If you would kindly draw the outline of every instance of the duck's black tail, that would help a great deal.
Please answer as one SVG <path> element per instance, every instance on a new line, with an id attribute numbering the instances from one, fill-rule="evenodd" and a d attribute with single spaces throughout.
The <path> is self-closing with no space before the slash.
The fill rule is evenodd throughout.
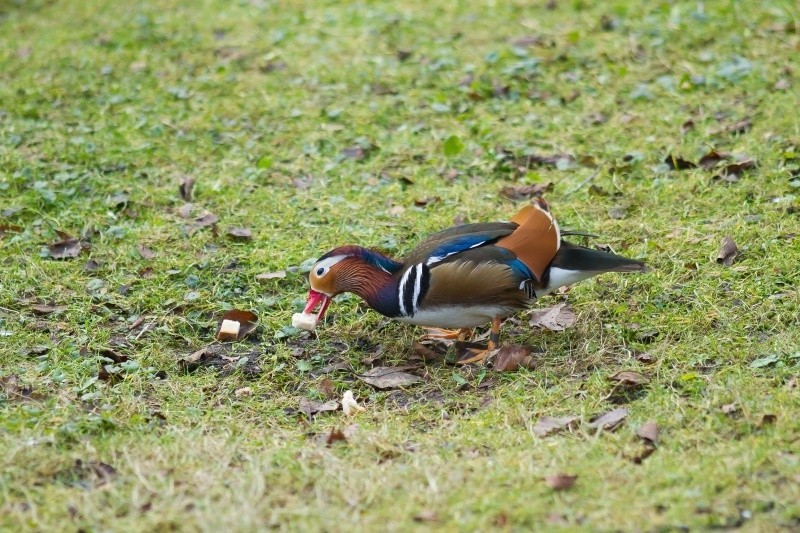
<path id="1" fill-rule="evenodd" d="M 608 252 L 588 248 L 562 241 L 559 249 L 552 262 L 550 267 L 556 267 L 564 270 L 599 273 L 606 272 L 645 272 L 649 270 L 645 263 L 641 261 L 624 257 Z"/>

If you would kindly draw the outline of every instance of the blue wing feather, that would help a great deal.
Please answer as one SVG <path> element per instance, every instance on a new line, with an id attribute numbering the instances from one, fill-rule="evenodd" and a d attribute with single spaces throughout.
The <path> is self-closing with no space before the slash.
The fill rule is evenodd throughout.
<path id="1" fill-rule="evenodd" d="M 445 242 L 432 250 L 429 254 L 429 258 L 427 262 L 429 265 L 437 262 L 451 255 L 471 249 L 477 248 L 490 242 L 497 239 L 491 235 L 471 234 L 460 236 Z"/>

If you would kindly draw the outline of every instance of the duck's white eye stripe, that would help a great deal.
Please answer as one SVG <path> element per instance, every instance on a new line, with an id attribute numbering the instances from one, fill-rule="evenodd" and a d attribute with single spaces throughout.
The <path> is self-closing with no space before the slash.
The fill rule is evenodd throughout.
<path id="1" fill-rule="evenodd" d="M 337 255 L 322 260 L 317 263 L 314 267 L 313 272 L 317 273 L 320 269 L 324 269 L 326 273 L 331 267 L 341 261 L 347 257 L 346 255 Z M 324 273 L 316 275 L 323 275 Z"/>

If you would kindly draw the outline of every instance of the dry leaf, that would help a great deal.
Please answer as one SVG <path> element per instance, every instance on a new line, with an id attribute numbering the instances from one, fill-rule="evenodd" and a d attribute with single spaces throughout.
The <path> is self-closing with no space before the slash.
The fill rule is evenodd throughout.
<path id="1" fill-rule="evenodd" d="M 648 378 L 636 371 L 619 371 L 607 379 L 618 384 L 623 387 L 632 388 L 636 388 L 646 384 L 649 382 Z"/>
<path id="2" fill-rule="evenodd" d="M 332 399 L 335 395 L 335 388 L 334 384 L 332 380 L 328 378 L 324 378 L 317 384 L 317 389 L 322 395 L 328 399 Z"/>
<path id="3" fill-rule="evenodd" d="M 730 159 L 730 155 L 725 153 L 720 153 L 714 150 L 712 150 L 703 156 L 702 156 L 698 163 L 700 167 L 706 168 L 710 168 L 714 166 L 721 161 L 725 160 Z"/>
<path id="4" fill-rule="evenodd" d="M 286 271 L 282 270 L 280 271 L 265 273 L 261 273 L 255 276 L 255 280 L 261 281 L 273 279 L 281 279 L 286 277 Z"/>
<path id="5" fill-rule="evenodd" d="M 190 176 L 186 176 L 181 179 L 179 186 L 179 193 L 181 198 L 186 202 L 191 202 L 193 199 L 193 190 L 195 183 L 195 179 Z"/>
<path id="6" fill-rule="evenodd" d="M 434 344 L 429 342 L 428 343 L 414 342 L 412 345 L 412 353 L 409 359 L 418 360 L 425 362 L 436 362 L 444 359 L 446 355 L 446 343 L 444 342 L 438 343 L 439 345 L 444 347 L 445 351 L 438 351 L 433 348 Z"/>
<path id="7" fill-rule="evenodd" d="M 184 205 L 180 207 L 178 212 L 181 218 L 187 219 L 191 216 L 191 212 L 193 208 L 193 204 L 191 203 L 185 203 Z"/>
<path id="8" fill-rule="evenodd" d="M 655 421 L 648 421 L 640 427 L 637 431 L 637 436 L 651 444 L 655 445 L 658 441 L 659 434 L 659 430 L 657 425 Z"/>
<path id="9" fill-rule="evenodd" d="M 777 420 L 777 415 L 773 414 L 764 414 L 760 422 L 759 427 L 760 428 L 771 425 L 774 425 Z"/>
<path id="10" fill-rule="evenodd" d="M 668 154 L 665 159 L 664 162 L 669 168 L 675 170 L 679 170 L 692 169 L 698 166 L 694 163 L 684 159 L 678 156 L 673 156 L 672 154 Z"/>
<path id="11" fill-rule="evenodd" d="M 562 331 L 574 325 L 576 321 L 576 316 L 568 304 L 563 302 L 545 309 L 533 311 L 531 314 L 530 325 L 554 331 Z"/>
<path id="12" fill-rule="evenodd" d="M 522 200 L 531 199 L 535 197 L 541 197 L 544 193 L 553 190 L 553 183 L 549 183 L 544 185 L 540 184 L 524 185 L 508 185 L 503 187 L 500 192 L 500 195 L 510 200 Z"/>
<path id="13" fill-rule="evenodd" d="M 386 367 L 380 366 L 371 369 L 363 374 L 358 376 L 359 379 L 372 386 L 379 389 L 385 389 L 403 387 L 411 385 L 422 381 L 421 377 L 403 371 L 412 367 Z"/>
<path id="14" fill-rule="evenodd" d="M 536 366 L 536 360 L 530 355 L 532 351 L 529 347 L 518 345 L 504 345 L 495 353 L 493 361 L 493 368 L 498 371 L 514 371 L 520 368 L 534 369 Z"/>
<path id="15" fill-rule="evenodd" d="M 207 213 L 197 218 L 187 227 L 188 232 L 192 234 L 199 230 L 210 226 L 214 226 L 219 220 L 217 216 L 211 213 Z"/>
<path id="16" fill-rule="evenodd" d="M 357 403 L 357 402 L 354 398 L 352 390 L 347 390 L 343 395 L 341 402 L 343 412 L 347 416 L 352 416 L 361 411 L 365 411 L 365 408 Z"/>
<path id="17" fill-rule="evenodd" d="M 560 473 L 553 475 L 549 475 L 544 477 L 545 484 L 550 488 L 554 490 L 565 490 L 571 488 L 575 483 L 578 477 L 577 475 L 572 475 Z"/>
<path id="18" fill-rule="evenodd" d="M 236 240 L 243 240 L 241 241 L 251 240 L 253 236 L 252 232 L 249 228 L 241 227 L 233 227 L 228 230 L 227 235 Z"/>
<path id="19" fill-rule="evenodd" d="M 593 418 L 589 422 L 589 427 L 609 431 L 614 431 L 621 425 L 628 414 L 628 410 L 625 408 L 619 408 L 612 411 L 604 413 Z"/>
<path id="20" fill-rule="evenodd" d="M 736 244 L 730 236 L 725 236 L 722 240 L 720 248 L 717 258 L 717 263 L 726 265 L 727 266 L 731 266 L 738 254 L 738 250 Z"/>
<path id="21" fill-rule="evenodd" d="M 329 447 L 336 442 L 347 442 L 347 438 L 341 430 L 337 428 L 332 428 L 329 432 L 322 434 L 318 440 L 319 443 L 328 447 Z"/>
<path id="22" fill-rule="evenodd" d="M 146 260 L 151 260 L 155 258 L 155 253 L 151 249 L 146 246 L 140 244 L 136 246 L 141 257 Z"/>
<path id="23" fill-rule="evenodd" d="M 50 257 L 54 259 L 69 259 L 77 257 L 81 252 L 84 246 L 80 240 L 72 237 L 62 232 L 57 232 L 61 238 L 61 240 L 47 246 L 49 251 Z"/>
<path id="24" fill-rule="evenodd" d="M 572 429 L 579 418 L 577 416 L 559 417 L 555 417 L 543 416 L 537 423 L 533 430 L 535 435 L 539 437 L 544 437 L 550 434 L 566 429 Z"/>
<path id="25" fill-rule="evenodd" d="M 249 387 L 243 387 L 236 389 L 234 392 L 235 397 L 239 398 L 243 397 L 247 397 L 251 395 L 252 395 L 252 389 Z"/>
<path id="26" fill-rule="evenodd" d="M 310 418 L 314 415 L 321 412 L 332 412 L 338 410 L 339 406 L 339 402 L 335 400 L 325 402 L 321 402 L 307 399 L 308 398 L 301 398 L 299 402 L 298 410 Z"/>
<path id="27" fill-rule="evenodd" d="M 0 238 L 4 237 L 7 233 L 17 233 L 22 232 L 22 228 L 20 226 L 5 224 L 0 224 Z"/>
<path id="28" fill-rule="evenodd" d="M 31 310 L 35 315 L 41 316 L 45 316 L 56 313 L 60 313 L 67 309 L 67 305 L 55 305 L 37 304 L 33 304 L 29 306 Z"/>
<path id="29" fill-rule="evenodd" d="M 220 320 L 215 334 L 215 338 L 220 341 L 231 340 L 241 340 L 253 332 L 257 327 L 257 315 L 249 311 L 234 309 L 225 312 Z M 225 321 L 237 322 L 240 326 L 235 338 L 229 338 L 230 336 L 222 332 L 222 326 Z"/>
<path id="30" fill-rule="evenodd" d="M 712 180 L 717 181 L 724 181 L 732 183 L 738 181 L 740 176 L 747 170 L 748 170 L 756 167 L 754 159 L 743 159 L 743 160 L 732 163 L 725 166 L 720 173 L 712 177 Z"/>

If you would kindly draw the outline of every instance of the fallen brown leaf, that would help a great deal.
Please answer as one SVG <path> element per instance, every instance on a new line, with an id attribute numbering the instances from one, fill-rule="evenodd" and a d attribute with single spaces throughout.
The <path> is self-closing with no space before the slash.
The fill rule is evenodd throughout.
<path id="1" fill-rule="evenodd" d="M 318 413 L 325 412 L 332 412 L 338 410 L 339 406 L 339 402 L 335 400 L 331 400 L 326 402 L 321 402 L 305 398 L 301 398 L 299 402 L 298 411 L 305 414 L 309 418 Z"/>
<path id="2" fill-rule="evenodd" d="M 333 399 L 336 395 L 335 387 L 333 381 L 329 378 L 325 377 L 317 385 L 317 389 L 325 398 L 329 399 Z"/>
<path id="3" fill-rule="evenodd" d="M 257 327 L 258 316 L 249 311 L 234 309 L 225 312 L 219 321 L 215 335 L 216 339 L 221 341 L 240 340 L 252 333 Z M 240 327 L 235 338 L 231 338 L 222 333 L 222 323 L 227 320 L 239 323 Z"/>
<path id="4" fill-rule="evenodd" d="M 111 482 L 116 477 L 117 473 L 116 469 L 112 466 L 106 463 L 98 461 L 88 461 L 84 463 L 81 459 L 77 459 L 71 473 L 72 476 L 82 478 L 93 477 L 95 486 L 101 486 Z"/>
<path id="5" fill-rule="evenodd" d="M 508 185 L 503 187 L 500 192 L 501 196 L 513 201 L 531 199 L 535 197 L 541 197 L 547 192 L 553 190 L 553 182 L 544 185 L 540 184 L 524 185 Z"/>
<path id="6" fill-rule="evenodd" d="M 533 369 L 536 367 L 536 360 L 531 356 L 532 350 L 528 347 L 520 345 L 504 345 L 495 354 L 493 360 L 493 368 L 497 371 L 515 371 L 520 368 Z"/>
<path id="7" fill-rule="evenodd" d="M 34 391 L 33 387 L 20 385 L 19 378 L 18 376 L 14 374 L 4 376 L 0 377 L 0 390 L 5 396 L 7 400 L 21 401 L 36 400 L 42 399 L 42 396 Z"/>
<path id="8" fill-rule="evenodd" d="M 545 309 L 538 310 L 531 312 L 530 326 L 538 327 L 552 331 L 562 331 L 574 325 L 576 321 L 576 316 L 569 305 L 564 302 Z"/>
<path id="9" fill-rule="evenodd" d="M 703 168 L 710 168 L 716 165 L 721 161 L 730 159 L 730 154 L 720 153 L 714 150 L 712 150 L 701 157 L 698 163 L 699 166 Z"/>
<path id="10" fill-rule="evenodd" d="M 647 442 L 653 445 L 657 444 L 659 436 L 659 429 L 655 421 L 649 421 L 644 424 L 638 429 L 636 434 L 642 439 Z"/>
<path id="11" fill-rule="evenodd" d="M 42 316 L 46 316 L 51 314 L 60 313 L 67 309 L 67 305 L 57 305 L 37 304 L 33 304 L 29 306 L 31 310 L 35 315 Z"/>
<path id="12" fill-rule="evenodd" d="M 447 351 L 438 351 L 434 349 L 432 344 L 417 342 L 412 343 L 412 353 L 409 359 L 419 360 L 425 362 L 436 362 L 444 359 Z"/>
<path id="13" fill-rule="evenodd" d="M 544 437 L 550 434 L 566 429 L 571 429 L 575 426 L 575 422 L 579 421 L 579 417 L 575 416 L 561 417 L 555 417 L 543 416 L 536 424 L 533 429 L 535 435 L 539 437 Z"/>
<path id="14" fill-rule="evenodd" d="M 634 371 L 620 371 L 607 378 L 611 381 L 614 382 L 623 387 L 630 388 L 637 388 L 648 383 L 649 381 L 645 376 L 638 372 Z"/>
<path id="15" fill-rule="evenodd" d="M 599 415 L 591 419 L 588 424 L 591 428 L 609 431 L 614 431 L 621 425 L 628 414 L 628 410 L 625 408 L 619 408 Z"/>
<path id="16" fill-rule="evenodd" d="M 727 266 L 731 266 L 738 255 L 738 250 L 736 244 L 730 236 L 725 236 L 722 240 L 719 252 L 716 260 L 718 264 L 723 264 Z"/>
<path id="17" fill-rule="evenodd" d="M 403 371 L 414 367 L 389 367 L 379 366 L 369 370 L 363 374 L 356 376 L 362 381 L 378 389 L 384 389 L 404 387 L 415 384 L 422 381 L 420 377 Z"/>
<path id="18" fill-rule="evenodd" d="M 78 257 L 83 249 L 84 245 L 81 240 L 70 236 L 62 232 L 57 232 L 61 238 L 61 240 L 47 246 L 49 251 L 50 257 L 54 259 L 69 259 Z"/>
<path id="19" fill-rule="evenodd" d="M 341 430 L 338 428 L 332 428 L 331 430 L 320 435 L 317 439 L 318 445 L 329 447 L 333 445 L 334 443 L 339 442 L 347 443 L 350 438 L 355 434 L 358 428 L 358 424 L 353 424 Z"/>
<path id="20" fill-rule="evenodd" d="M 151 249 L 146 246 L 140 244 L 136 246 L 141 257 L 146 260 L 151 260 L 155 258 L 155 253 Z"/>
<path id="21" fill-rule="evenodd" d="M 774 425 L 777 420 L 777 415 L 773 414 L 764 414 L 760 422 L 759 427 L 760 428 L 771 425 Z"/>
<path id="22" fill-rule="evenodd" d="M 22 228 L 20 226 L 5 224 L 0 224 L 0 238 L 4 237 L 7 233 L 17 233 L 22 232 Z"/>
<path id="23" fill-rule="evenodd" d="M 544 477 L 545 484 L 551 489 L 556 490 L 565 490 L 571 488 L 575 483 L 578 477 L 577 475 L 572 475 L 560 473 L 559 474 L 549 475 Z"/>
<path id="24" fill-rule="evenodd" d="M 185 203 L 184 205 L 179 208 L 178 212 L 180 217 L 184 219 L 188 219 L 191 215 L 192 210 L 193 208 L 193 204 L 191 203 Z"/>
<path id="25" fill-rule="evenodd" d="M 751 159 L 744 159 L 727 165 L 723 167 L 720 173 L 712 177 L 712 180 L 717 181 L 736 182 L 745 171 L 755 168 L 755 161 Z"/>
<path id="26" fill-rule="evenodd" d="M 229 237 L 233 238 L 235 240 L 240 240 L 242 241 L 251 240 L 253 236 L 252 232 L 249 228 L 241 227 L 234 227 L 229 229 L 227 233 Z"/>
<path id="27" fill-rule="evenodd" d="M 179 186 L 179 194 L 182 199 L 186 202 L 192 202 L 193 198 L 193 191 L 195 183 L 195 179 L 190 176 L 186 176 L 181 179 Z"/>
<path id="28" fill-rule="evenodd" d="M 698 166 L 694 163 L 675 155 L 669 154 L 665 157 L 664 163 L 674 170 L 679 170 L 692 169 Z"/>
<path id="29" fill-rule="evenodd" d="M 199 230 L 210 226 L 214 226 L 219 220 L 217 216 L 211 213 L 207 213 L 203 215 L 194 219 L 194 221 L 186 228 L 191 235 Z"/>

